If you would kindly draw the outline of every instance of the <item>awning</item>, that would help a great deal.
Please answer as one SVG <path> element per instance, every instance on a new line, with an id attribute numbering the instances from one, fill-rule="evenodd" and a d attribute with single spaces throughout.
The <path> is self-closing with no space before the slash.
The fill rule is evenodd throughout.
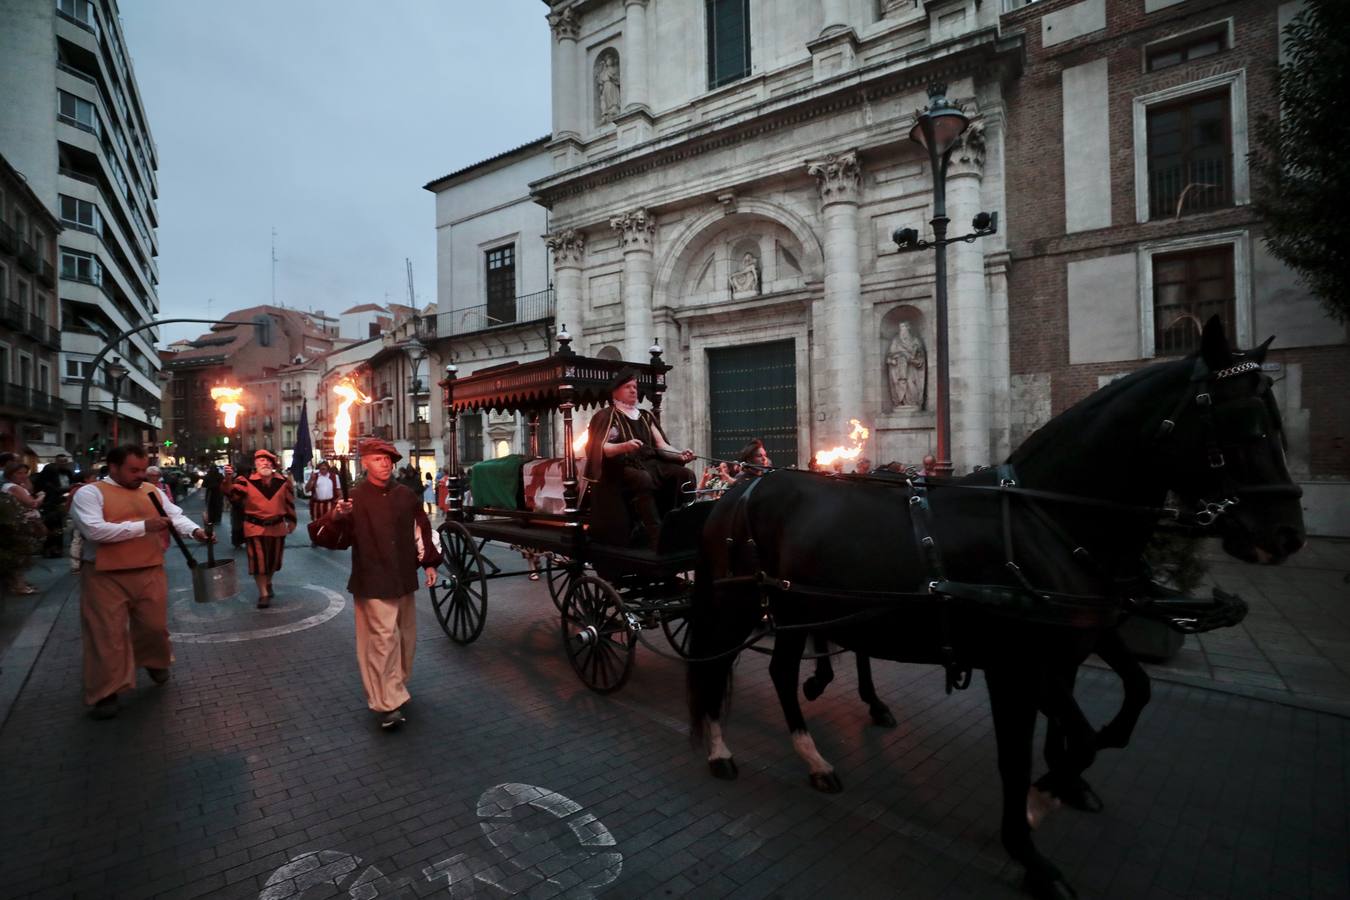
<path id="1" fill-rule="evenodd" d="M 36 442 L 29 442 L 26 446 L 29 452 L 37 457 L 40 461 L 45 462 L 54 460 L 57 455 L 63 454 L 73 458 L 73 454 L 64 448 L 58 445 Z"/>

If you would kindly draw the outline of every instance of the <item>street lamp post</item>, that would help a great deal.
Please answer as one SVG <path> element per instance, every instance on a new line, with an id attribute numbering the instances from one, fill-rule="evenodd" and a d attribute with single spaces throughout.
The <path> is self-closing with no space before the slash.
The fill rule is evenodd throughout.
<path id="1" fill-rule="evenodd" d="M 418 383 L 418 371 L 422 362 L 426 360 L 428 355 L 426 347 L 418 338 L 421 328 L 421 315 L 413 315 L 414 336 L 402 345 L 411 362 L 411 372 L 413 407 L 412 411 L 413 419 L 412 451 L 411 452 L 413 469 L 418 472 L 419 485 L 421 482 L 420 457 L 420 423 L 417 419 L 418 399 L 420 393 Z"/>
<path id="2" fill-rule="evenodd" d="M 928 90 L 930 105 L 918 113 L 909 138 L 927 150 L 934 184 L 933 195 L 932 242 L 920 239 L 915 228 L 898 228 L 893 234 L 893 240 L 901 253 L 931 249 L 935 250 L 935 282 L 936 338 L 938 361 L 936 425 L 937 439 L 936 455 L 938 474 L 949 477 L 953 469 L 951 448 L 949 349 L 946 247 L 949 243 L 968 242 L 997 231 L 997 213 L 980 212 L 972 221 L 973 233 L 951 238 L 947 238 L 946 181 L 951 154 L 969 124 L 969 120 L 960 109 L 946 100 L 946 84 L 932 83 Z"/>
<path id="3" fill-rule="evenodd" d="M 129 371 L 121 362 L 119 357 L 114 357 L 105 368 L 106 373 L 112 383 L 113 404 L 112 443 L 114 447 L 119 446 L 119 410 L 120 388 L 122 380 L 128 375 Z"/>

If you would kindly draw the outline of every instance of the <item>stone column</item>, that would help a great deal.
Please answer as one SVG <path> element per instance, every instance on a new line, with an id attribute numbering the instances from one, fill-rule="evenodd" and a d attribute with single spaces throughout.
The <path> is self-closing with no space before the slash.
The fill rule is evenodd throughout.
<path id="1" fill-rule="evenodd" d="M 555 39 L 552 57 L 552 109 L 554 128 L 554 139 L 579 136 L 580 131 L 577 75 L 578 71 L 578 24 L 575 12 L 570 7 L 557 12 L 550 13 L 547 18 Z"/>
<path id="2" fill-rule="evenodd" d="M 850 151 L 809 163 L 808 172 L 818 180 L 824 231 L 824 297 L 813 320 L 819 346 L 821 371 L 812 374 L 824 387 L 814 416 L 820 432 L 812 438 L 817 445 L 832 446 L 842 441 L 849 429 L 848 422 L 851 417 L 866 418 L 862 403 L 862 360 L 864 356 L 858 222 L 859 214 L 860 171 L 856 152 Z"/>
<path id="3" fill-rule="evenodd" d="M 544 237 L 553 259 L 555 302 L 555 322 L 558 327 L 565 326 L 574 341 L 582 334 L 584 327 L 581 293 L 581 270 L 586 238 L 582 232 L 571 229 L 564 229 Z"/>
<path id="4" fill-rule="evenodd" d="M 821 0 L 824 15 L 821 32 L 822 36 L 831 30 L 848 28 L 845 0 Z"/>
<path id="5" fill-rule="evenodd" d="M 622 293 L 625 327 L 624 358 L 633 361 L 644 362 L 648 359 L 647 352 L 654 338 L 652 302 L 653 284 L 653 242 L 655 227 L 655 218 L 646 209 L 637 209 L 611 218 L 611 227 L 617 230 L 623 254 Z"/>
<path id="6" fill-rule="evenodd" d="M 952 455 L 955 475 L 967 474 L 973 466 L 995 464 L 990 438 L 993 410 L 990 395 L 992 321 L 984 265 L 984 249 L 979 241 L 949 245 L 949 321 Z M 984 125 L 979 119 L 973 121 L 952 153 L 947 186 L 947 208 L 951 223 L 949 233 L 958 235 L 970 231 L 972 218 L 981 210 L 981 191 L 985 152 Z"/>
<path id="7" fill-rule="evenodd" d="M 647 20 L 646 16 L 648 0 L 625 0 L 626 17 L 623 34 L 625 52 L 622 61 L 622 70 L 624 99 L 623 106 L 625 110 L 635 108 L 649 109 L 648 80 Z"/>

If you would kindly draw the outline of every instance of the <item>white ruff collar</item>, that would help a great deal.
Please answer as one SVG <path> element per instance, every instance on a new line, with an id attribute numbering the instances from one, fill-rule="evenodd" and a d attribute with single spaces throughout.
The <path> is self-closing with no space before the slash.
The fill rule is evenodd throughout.
<path id="1" fill-rule="evenodd" d="M 614 401 L 615 408 L 630 420 L 638 420 L 640 413 L 636 404 L 632 405 L 627 405 Z"/>

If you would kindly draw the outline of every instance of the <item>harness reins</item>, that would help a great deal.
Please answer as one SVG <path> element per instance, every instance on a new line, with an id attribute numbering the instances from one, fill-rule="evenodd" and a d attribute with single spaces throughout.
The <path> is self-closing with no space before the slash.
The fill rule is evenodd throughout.
<path id="1" fill-rule="evenodd" d="M 1122 579 L 1111 575 L 1036 502 L 1079 506 L 1121 514 L 1186 521 L 1178 509 L 1126 503 L 1019 486 L 1013 466 L 1006 464 L 997 467 L 998 484 L 978 485 L 908 476 L 902 479 L 863 476 L 868 482 L 909 491 L 908 504 L 914 536 L 925 571 L 926 592 L 870 591 L 813 586 L 774 577 L 760 570 L 748 513 L 748 499 L 762 478 L 757 478 L 735 498 L 732 525 L 741 524 L 746 540 L 727 539 L 729 557 L 743 549 L 751 555 L 755 574 L 717 578 L 713 585 L 752 584 L 758 587 L 768 633 L 781 630 L 813 630 L 872 620 L 899 611 L 892 601 L 908 599 L 936 601 L 939 605 L 940 652 L 946 674 L 946 692 L 970 686 L 972 666 L 960 664 L 951 635 L 951 606 L 958 600 L 998 614 L 1049 624 L 1092 628 L 1113 627 L 1126 612 L 1121 601 L 1130 587 L 1139 584 L 1139 576 Z M 949 580 L 934 532 L 930 490 L 935 489 L 996 493 L 1000 498 L 1000 516 L 1006 568 L 1017 582 L 1016 586 L 965 583 Z M 1189 516 L 1190 524 L 1207 528 L 1240 502 L 1241 495 L 1266 494 L 1301 496 L 1302 490 L 1295 484 L 1250 485 L 1237 483 L 1226 463 L 1215 420 L 1212 383 L 1262 369 L 1259 363 L 1249 360 L 1214 373 L 1197 357 L 1190 380 L 1195 389 L 1184 393 L 1173 411 L 1160 422 L 1152 442 L 1166 446 L 1187 406 L 1195 405 L 1208 466 L 1218 474 L 1219 501 L 1199 500 L 1199 509 Z M 1071 551 L 1071 557 L 1112 588 L 1102 595 L 1072 594 L 1035 587 L 1017 563 L 1013 541 L 1012 498 L 1022 497 L 1030 514 Z M 839 600 L 847 602 L 872 601 L 887 604 L 823 622 L 783 625 L 774 621 L 772 595 L 777 592 Z M 1268 380 L 1256 398 L 1278 423 L 1278 412 L 1270 401 Z M 708 659 L 720 658 L 750 647 L 765 635 L 756 635 L 734 650 Z M 738 560 L 728 558 L 733 571 Z M 768 473 L 774 467 L 758 467 Z"/>

